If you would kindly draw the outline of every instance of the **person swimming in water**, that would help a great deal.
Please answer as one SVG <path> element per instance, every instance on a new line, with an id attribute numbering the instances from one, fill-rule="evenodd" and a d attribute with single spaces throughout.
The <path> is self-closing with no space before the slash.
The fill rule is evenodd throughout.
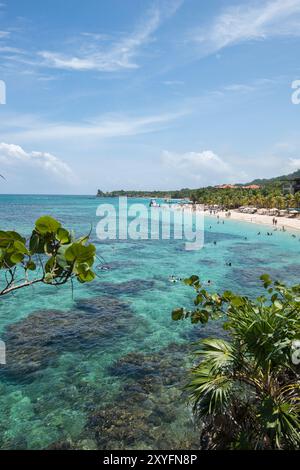
<path id="1" fill-rule="evenodd" d="M 97 267 L 99 270 L 106 271 L 110 270 L 112 268 L 108 265 L 98 265 L 98 267 Z"/>
<path id="2" fill-rule="evenodd" d="M 170 276 L 169 277 L 169 282 L 176 283 L 183 280 L 181 279 L 183 278 L 177 278 L 176 276 L 172 275 Z"/>

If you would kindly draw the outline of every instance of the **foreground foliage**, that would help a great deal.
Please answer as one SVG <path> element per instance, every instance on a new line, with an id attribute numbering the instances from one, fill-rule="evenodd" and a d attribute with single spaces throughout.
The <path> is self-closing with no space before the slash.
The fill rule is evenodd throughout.
<path id="1" fill-rule="evenodd" d="M 29 238 L 25 238 L 15 231 L 0 231 L 0 275 L 0 282 L 4 284 L 0 289 L 0 297 L 21 288 L 38 283 L 42 283 L 56 286 L 64 284 L 74 278 L 83 283 L 92 281 L 95 275 L 92 269 L 95 260 L 96 252 L 95 246 L 88 243 L 89 235 L 76 239 L 73 234 L 61 226 L 60 222 L 49 216 L 44 216 L 35 221 L 35 226 Z"/>
<path id="2" fill-rule="evenodd" d="M 300 444 L 300 384 L 299 380 L 300 346 L 300 284 L 290 288 L 278 282 L 273 283 L 267 274 L 261 277 L 267 294 L 254 300 L 227 291 L 222 294 L 211 294 L 203 288 L 197 275 L 184 281 L 196 290 L 195 309 L 189 311 L 182 308 L 173 311 L 173 320 L 188 318 L 194 323 L 206 323 L 211 319 L 225 319 L 224 328 L 228 335 L 228 341 L 220 338 L 210 338 L 200 341 L 195 352 L 196 365 L 193 369 L 187 389 L 196 414 L 202 421 L 201 448 L 228 449 L 297 449 Z"/>

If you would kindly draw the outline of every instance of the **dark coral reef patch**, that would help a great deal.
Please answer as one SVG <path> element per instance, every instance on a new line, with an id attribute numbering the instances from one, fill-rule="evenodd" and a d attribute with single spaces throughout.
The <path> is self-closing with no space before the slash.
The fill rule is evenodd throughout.
<path id="1" fill-rule="evenodd" d="M 99 449 L 136 449 L 140 448 L 155 449 L 193 449 L 198 448 L 198 438 L 194 430 L 191 413 L 182 397 L 182 388 L 186 379 L 187 355 L 187 345 L 171 344 L 169 346 L 157 352 L 146 354 L 139 352 L 132 352 L 120 358 L 110 369 L 112 374 L 124 379 L 124 384 L 113 406 L 99 407 L 90 414 L 86 428 Z M 182 428 L 190 430 L 182 433 Z M 188 426 L 182 426 L 183 422 Z"/>
<path id="2" fill-rule="evenodd" d="M 51 310 L 38 311 L 19 321 L 8 326 L 3 336 L 7 349 L 7 365 L 2 369 L 2 373 L 16 376 L 29 375 L 54 364 L 59 355 L 66 351 L 80 351 L 96 347 L 103 346 L 114 339 L 114 342 L 134 329 L 134 315 L 128 303 L 114 298 L 105 296 L 81 300 L 76 303 L 74 310 L 67 311 Z"/>

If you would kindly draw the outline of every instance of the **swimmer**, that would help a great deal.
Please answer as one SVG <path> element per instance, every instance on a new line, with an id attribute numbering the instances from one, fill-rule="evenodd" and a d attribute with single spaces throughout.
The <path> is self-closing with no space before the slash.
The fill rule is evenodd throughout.
<path id="1" fill-rule="evenodd" d="M 99 265 L 97 268 L 100 270 L 106 271 L 111 269 L 112 268 L 108 265 Z"/>

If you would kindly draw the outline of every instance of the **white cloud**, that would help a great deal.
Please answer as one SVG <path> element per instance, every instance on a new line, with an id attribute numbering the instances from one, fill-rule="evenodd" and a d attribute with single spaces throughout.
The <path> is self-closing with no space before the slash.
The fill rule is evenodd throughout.
<path id="1" fill-rule="evenodd" d="M 224 89 L 225 91 L 241 93 L 245 93 L 253 91 L 255 88 L 249 85 L 243 84 L 232 84 L 224 87 Z"/>
<path id="2" fill-rule="evenodd" d="M 77 139 L 95 139 L 98 141 L 106 139 L 127 136 L 132 136 L 154 132 L 163 129 L 171 122 L 187 114 L 185 110 L 179 112 L 167 113 L 137 117 L 130 117 L 122 115 L 112 114 L 105 115 L 96 119 L 80 123 L 54 123 L 44 122 L 38 119 L 14 116 L 10 119 L 8 116 L 2 123 L 0 118 L 0 124 L 2 128 L 2 135 L 4 135 L 6 140 L 23 142 L 44 141 L 44 140 L 51 141 L 51 139 L 65 141 Z M 18 127 L 17 131 L 12 130 Z"/>
<path id="3" fill-rule="evenodd" d="M 289 166 L 291 170 L 295 171 L 300 169 L 300 159 L 292 158 L 290 158 L 289 161 Z"/>
<path id="4" fill-rule="evenodd" d="M 0 31 L 0 39 L 9 37 L 10 36 L 10 32 L 8 31 Z"/>
<path id="5" fill-rule="evenodd" d="M 0 46 L 0 52 L 8 53 L 12 53 L 21 54 L 24 52 L 20 49 L 8 46 Z"/>
<path id="6" fill-rule="evenodd" d="M 200 152 L 189 152 L 180 154 L 167 151 L 162 152 L 162 162 L 169 170 L 176 173 L 182 177 L 186 177 L 188 182 L 194 182 L 194 184 L 203 185 L 205 186 L 218 183 L 235 181 L 241 178 L 245 178 L 245 175 L 241 173 L 239 174 L 233 169 L 231 165 L 221 158 L 211 150 L 207 150 Z"/>
<path id="7" fill-rule="evenodd" d="M 271 1 L 261 1 L 251 5 L 245 4 L 227 8 L 207 28 L 196 31 L 192 34 L 192 40 L 198 43 L 204 53 L 214 53 L 226 47 L 240 43 L 253 40 L 262 40 L 267 38 L 285 35 L 292 36 L 300 36 L 300 0 L 273 0 Z"/>
<path id="8" fill-rule="evenodd" d="M 224 158 L 219 156 L 211 150 L 207 150 L 200 152 L 177 153 L 166 151 L 163 152 L 161 157 L 163 165 L 168 175 L 169 180 L 179 187 L 198 187 L 228 183 L 245 183 L 257 178 L 268 178 L 282 175 L 290 173 L 300 169 L 300 159 L 289 157 L 283 155 L 277 156 L 267 152 L 263 155 L 249 156 L 232 156 Z"/>
<path id="9" fill-rule="evenodd" d="M 53 178 L 71 183 L 74 179 L 74 175 L 70 167 L 64 162 L 57 157 L 49 153 L 36 151 L 26 152 L 21 146 L 13 144 L 0 143 L 0 155 L 1 169 L 6 167 L 9 169 L 13 166 L 13 170 L 22 173 L 27 168 L 30 170 L 40 170 L 44 176 L 55 177 Z"/>
<path id="10" fill-rule="evenodd" d="M 139 67 L 135 60 L 143 47 L 153 40 L 153 35 L 165 19 L 174 14 L 181 5 L 183 0 L 174 0 L 166 3 L 162 3 L 159 8 L 152 8 L 148 13 L 145 18 L 138 26 L 133 33 L 125 37 L 120 37 L 116 40 L 112 41 L 108 46 L 103 47 L 103 37 L 94 33 L 89 35 L 82 33 L 87 37 L 91 38 L 94 42 L 82 46 L 78 53 L 71 55 L 58 52 L 46 51 L 39 52 L 39 55 L 44 61 L 43 65 L 53 68 L 80 71 L 84 71 L 93 70 L 105 72 L 112 72 L 124 69 L 134 69 Z"/>
<path id="11" fill-rule="evenodd" d="M 163 82 L 164 85 L 169 86 L 177 86 L 184 85 L 184 81 L 178 80 L 167 80 Z"/>

